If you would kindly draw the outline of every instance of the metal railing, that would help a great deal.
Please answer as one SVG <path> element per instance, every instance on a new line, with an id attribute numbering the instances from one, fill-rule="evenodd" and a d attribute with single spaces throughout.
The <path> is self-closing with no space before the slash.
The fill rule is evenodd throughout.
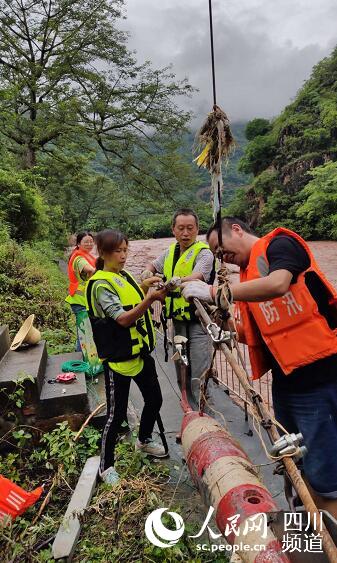
<path id="1" fill-rule="evenodd" d="M 222 352 L 219 349 L 216 353 L 215 362 L 215 366 L 217 370 L 219 382 L 224 384 L 233 395 L 233 400 L 234 400 L 243 406 L 244 402 L 247 398 L 246 394 L 234 373 L 233 368 L 228 363 Z M 261 396 L 266 404 L 267 408 L 273 411 L 272 396 L 271 388 L 272 378 L 271 373 L 269 372 L 260 379 L 255 381 L 251 381 L 252 385 Z M 239 344 L 240 350 L 245 362 L 245 364 L 249 374 L 251 375 L 251 371 L 248 353 L 248 347 L 244 344 Z M 233 349 L 233 354 L 240 365 L 240 360 L 237 351 Z"/>

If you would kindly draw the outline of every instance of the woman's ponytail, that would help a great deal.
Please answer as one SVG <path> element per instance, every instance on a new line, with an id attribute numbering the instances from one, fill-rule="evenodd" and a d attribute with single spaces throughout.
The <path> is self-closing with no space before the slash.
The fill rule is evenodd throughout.
<path id="1" fill-rule="evenodd" d="M 96 260 L 96 270 L 103 270 L 104 268 L 104 261 L 102 257 L 98 257 Z"/>

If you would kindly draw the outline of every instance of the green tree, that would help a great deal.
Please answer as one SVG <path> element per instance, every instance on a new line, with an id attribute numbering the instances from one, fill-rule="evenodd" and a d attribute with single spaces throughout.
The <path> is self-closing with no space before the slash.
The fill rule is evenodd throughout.
<path id="1" fill-rule="evenodd" d="M 246 124 L 245 133 L 246 137 L 249 141 L 253 140 L 256 136 L 263 135 L 267 134 L 271 129 L 271 125 L 269 120 L 261 118 L 255 118 Z"/>
<path id="2" fill-rule="evenodd" d="M 317 167 L 310 172 L 311 180 L 300 193 L 302 202 L 296 212 L 297 217 L 300 218 L 304 228 L 310 237 L 327 239 L 337 237 L 337 162 L 329 162 L 324 165 Z"/>
<path id="3" fill-rule="evenodd" d="M 239 165 L 239 170 L 247 174 L 257 175 L 269 166 L 272 162 L 276 151 L 275 142 L 271 134 L 265 135 L 258 135 L 247 145 L 244 156 L 241 159 Z"/>
<path id="4" fill-rule="evenodd" d="M 37 237 L 46 235 L 48 231 L 49 220 L 47 213 L 47 207 L 38 191 L 32 182 L 32 178 L 28 175 L 0 169 L 0 220 L 7 228 L 9 234 L 18 241 L 23 241 L 32 240 Z"/>
<path id="5" fill-rule="evenodd" d="M 153 70 L 148 62 L 139 65 L 126 47 L 127 34 L 119 30 L 117 24 L 122 15 L 123 0 L 0 0 L 0 39 L 2 47 L 0 61 L 0 103 L 3 135 L 8 139 L 10 148 L 20 156 L 25 167 L 35 167 L 40 151 L 50 153 L 57 147 L 67 148 L 67 141 L 82 139 L 85 149 L 85 142 L 94 140 L 108 154 L 114 158 L 113 165 L 129 175 L 137 184 L 141 181 L 140 176 L 152 174 L 142 166 L 140 154 L 154 153 L 157 131 L 168 138 L 186 125 L 189 115 L 178 109 L 174 101 L 178 96 L 188 94 L 192 89 L 186 81 L 177 82 L 169 69 Z"/>
<path id="6" fill-rule="evenodd" d="M 120 227 L 126 230 L 130 236 L 154 236 L 164 230 L 160 225 L 165 225 L 165 235 L 170 233 L 170 216 L 177 207 L 190 205 L 201 207 L 208 207 L 197 199 L 197 189 L 199 185 L 198 172 L 184 156 L 177 153 L 176 149 L 177 143 L 172 141 L 164 154 L 149 156 L 152 173 L 159 175 L 163 188 L 152 178 L 138 173 L 139 183 L 136 190 L 134 183 L 127 174 L 123 176 L 110 167 L 102 152 L 88 151 L 81 155 L 70 145 L 68 155 L 54 152 L 54 158 L 41 158 L 39 166 L 34 168 L 39 171 L 39 187 L 50 207 L 54 210 L 57 205 L 63 210 L 63 221 L 72 233 L 86 227 L 97 231 L 108 226 Z M 150 223 L 153 227 L 153 233 L 150 229 Z M 147 228 L 143 228 L 146 220 Z M 159 223 L 158 230 L 155 223 Z"/>
<path id="7" fill-rule="evenodd" d="M 321 167 L 327 163 L 337 161 L 337 101 L 336 92 L 337 70 L 337 47 L 330 55 L 318 63 L 314 68 L 311 76 L 299 91 L 294 101 L 285 108 L 280 115 L 269 123 L 262 119 L 254 119 L 247 127 L 247 134 L 250 139 L 240 163 L 241 171 L 255 175 L 252 184 L 245 197 L 240 194 L 237 206 L 242 209 L 246 201 L 247 218 L 254 227 L 264 231 L 278 224 L 287 226 L 296 230 L 305 237 L 327 237 L 335 236 L 335 197 L 333 189 L 335 177 L 332 171 L 333 165 L 327 164 L 327 169 L 321 172 Z M 249 194 L 249 205 L 245 198 Z"/>

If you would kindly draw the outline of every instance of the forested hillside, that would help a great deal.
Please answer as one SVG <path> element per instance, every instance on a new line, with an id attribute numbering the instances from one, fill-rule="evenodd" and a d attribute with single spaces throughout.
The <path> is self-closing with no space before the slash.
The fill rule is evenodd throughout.
<path id="1" fill-rule="evenodd" d="M 249 143 L 240 162 L 240 170 L 254 176 L 249 188 L 239 191 L 227 211 L 245 219 L 259 232 L 264 232 L 278 225 L 282 225 L 298 231 L 306 238 L 328 239 L 337 237 L 337 48 L 330 56 L 322 60 L 314 69 L 310 78 L 298 93 L 294 101 L 274 120 L 255 119 L 247 125 L 246 133 Z"/>
<path id="2" fill-rule="evenodd" d="M 96 231 L 109 226 L 120 228 L 132 238 L 148 238 L 170 235 L 171 214 L 180 206 L 194 206 L 201 218 L 201 226 L 204 231 L 211 221 L 211 211 L 206 193 L 210 177 L 192 162 L 195 132 L 190 132 L 190 114 L 180 109 L 179 98 L 189 96 L 194 90 L 187 80 L 177 81 L 170 68 L 155 69 L 149 62 L 139 64 L 135 53 L 128 50 L 128 34 L 119 30 L 123 15 L 123 2 L 119 0 L 81 0 L 23 3 L 13 5 L 5 0 L 0 0 L 0 38 L 2 50 L 0 60 L 0 283 L 1 323 L 9 323 L 12 332 L 30 311 L 36 313 L 38 324 L 55 336 L 67 327 L 69 312 L 63 301 L 67 290 L 65 281 L 51 260 L 57 261 L 58 252 L 62 252 L 70 234 L 86 228 Z M 243 176 L 238 176 L 235 163 L 241 153 L 243 124 L 233 128 L 240 146 L 227 171 L 226 198 L 236 185 L 241 185 Z M 203 199 L 198 195 L 204 190 Z"/>
<path id="3" fill-rule="evenodd" d="M 86 227 L 96 230 L 108 225 L 122 226 L 132 236 L 150 236 L 153 225 L 158 225 L 158 235 L 168 214 L 179 205 L 196 203 L 199 184 L 197 170 L 181 154 L 182 141 L 188 130 L 190 115 L 179 107 L 178 98 L 190 95 L 194 88 L 185 80 L 177 80 L 169 67 L 156 69 L 148 62 L 140 63 L 127 46 L 128 33 L 120 31 L 120 22 L 123 17 L 123 2 L 119 0 L 74 0 L 67 2 L 56 0 L 47 4 L 41 0 L 30 4 L 20 3 L 13 10 L 11 3 L 0 0 L 0 35 L 1 45 L 0 70 L 0 222 L 17 241 L 50 239 L 62 246 L 68 233 Z"/>
<path id="4" fill-rule="evenodd" d="M 2 54 L 0 62 L 0 221 L 9 236 L 18 241 L 51 240 L 61 248 L 69 234 L 85 227 L 96 231 L 108 225 L 123 228 L 132 237 L 157 237 L 169 234 L 169 217 L 178 206 L 194 206 L 201 216 L 203 229 L 211 222 L 208 173 L 200 170 L 192 163 L 195 132 L 190 130 L 190 114 L 180 109 L 177 98 L 190 95 L 194 88 L 186 81 L 178 81 L 169 68 L 155 69 L 148 63 L 140 64 L 127 47 L 127 34 L 118 30 L 118 22 L 122 16 L 121 2 L 106 0 L 102 3 L 75 1 L 64 4 L 58 0 L 50 5 L 49 12 L 42 0 L 12 13 L 8 3 L 0 1 Z M 245 123 L 231 125 L 238 146 L 224 173 L 224 203 L 229 212 L 239 214 L 260 231 L 271 228 L 279 223 L 295 229 L 307 237 L 326 238 L 337 236 L 336 190 L 337 128 L 337 50 L 319 63 L 293 102 L 275 120 L 256 119 L 249 123 L 244 137 Z M 200 116 L 200 125 L 206 116 Z"/>

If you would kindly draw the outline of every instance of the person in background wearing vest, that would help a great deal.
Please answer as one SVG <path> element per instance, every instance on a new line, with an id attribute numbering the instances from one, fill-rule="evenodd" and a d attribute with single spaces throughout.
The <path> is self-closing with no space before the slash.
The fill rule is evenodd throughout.
<path id="1" fill-rule="evenodd" d="M 177 242 L 172 244 L 164 253 L 151 263 L 147 264 L 146 269 L 141 275 L 141 280 L 156 273 L 163 274 L 165 282 L 171 280 L 173 289 L 167 296 L 165 300 L 165 318 L 173 320 L 175 335 L 182 335 L 188 338 L 188 348 L 192 379 L 199 378 L 203 372 L 210 367 L 212 352 L 212 345 L 209 337 L 204 331 L 195 315 L 194 307 L 182 297 L 180 286 L 182 282 L 192 280 L 201 280 L 205 282 L 210 282 L 214 267 L 214 258 L 207 244 L 197 241 L 199 226 L 199 218 L 192 209 L 182 208 L 175 212 L 172 222 L 172 230 Z"/>
<path id="2" fill-rule="evenodd" d="M 92 234 L 86 230 L 77 234 L 76 241 L 76 245 L 72 253 L 69 258 L 68 265 L 69 289 L 69 294 L 65 301 L 70 304 L 70 306 L 76 318 L 80 311 L 85 311 L 86 308 L 84 291 L 86 282 L 96 270 L 96 259 L 91 253 L 94 246 L 94 238 Z M 81 351 L 81 347 L 77 327 L 77 338 L 76 351 Z"/>
<path id="3" fill-rule="evenodd" d="M 271 369 L 273 378 L 272 385 L 273 404 L 276 418 L 288 432 L 302 433 L 308 452 L 303 459 L 303 469 L 305 478 L 318 507 L 329 511 L 333 518 L 337 517 L 337 292 L 321 272 L 309 247 L 299 235 L 285 228 L 277 228 L 261 238 L 256 237 L 246 224 L 234 217 L 224 217 L 222 224 L 222 251 L 225 262 L 238 265 L 240 269 L 240 282 L 227 287 L 213 287 L 201 282 L 184 283 L 183 294 L 187 300 L 196 297 L 208 303 L 214 302 L 224 310 L 228 310 L 230 302 L 238 302 L 240 315 L 238 338 L 248 345 L 252 373 L 255 380 Z M 219 250 L 217 226 L 213 225 L 208 232 L 207 239 L 214 254 Z"/>
<path id="4" fill-rule="evenodd" d="M 107 419 L 102 438 L 100 474 L 102 480 L 112 485 L 118 482 L 119 476 L 114 467 L 114 453 L 117 435 L 126 416 L 130 384 L 134 380 L 141 392 L 145 403 L 141 417 L 138 438 L 135 445 L 135 449 L 156 457 L 163 457 L 167 455 L 163 446 L 151 440 L 153 429 L 162 404 L 162 396 L 159 384 L 154 360 L 150 354 L 155 347 L 155 333 L 149 309 L 154 301 L 164 299 L 166 291 L 150 288 L 161 279 L 153 276 L 140 284 L 124 269 L 128 250 L 128 238 L 118 230 L 108 229 L 97 234 L 96 241 L 99 257 L 97 261 L 97 271 L 90 279 L 86 288 L 87 307 L 99 358 L 104 361 L 104 366 L 107 406 Z"/>

